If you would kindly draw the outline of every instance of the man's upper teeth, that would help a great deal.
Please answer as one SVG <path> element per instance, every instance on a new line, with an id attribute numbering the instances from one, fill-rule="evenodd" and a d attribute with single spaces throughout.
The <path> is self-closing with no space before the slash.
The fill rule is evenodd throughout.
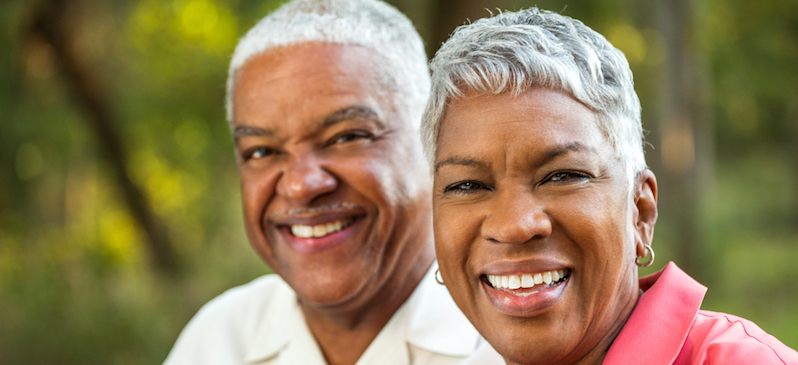
<path id="1" fill-rule="evenodd" d="M 306 225 L 294 225 L 290 226 L 292 235 L 303 238 L 316 238 L 323 237 L 341 230 L 346 227 L 352 222 L 353 218 L 348 218 L 346 219 L 337 221 L 319 225 L 312 226 Z"/>
<path id="2" fill-rule="evenodd" d="M 510 289 L 529 288 L 539 284 L 545 283 L 547 285 L 558 281 L 566 275 L 566 270 L 554 270 L 546 272 L 534 274 L 512 275 L 487 275 L 487 279 L 494 288 L 506 288 Z"/>

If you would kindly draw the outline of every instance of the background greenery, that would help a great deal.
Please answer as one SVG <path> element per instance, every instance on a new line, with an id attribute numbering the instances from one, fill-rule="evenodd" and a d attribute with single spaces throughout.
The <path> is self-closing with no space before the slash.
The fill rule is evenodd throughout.
<path id="1" fill-rule="evenodd" d="M 161 363 L 182 327 L 201 305 L 224 290 L 269 272 L 249 247 L 243 231 L 237 176 L 231 141 L 224 118 L 223 101 L 227 64 L 236 42 L 258 19 L 279 5 L 279 1 L 219 0 L 21 1 L 0 1 L 0 174 L 0 364 L 136 364 Z M 660 217 L 655 242 L 657 261 L 647 274 L 673 260 L 710 288 L 703 308 L 733 313 L 751 319 L 793 348 L 798 347 L 798 129 L 798 0 L 692 0 L 646 1 L 390 0 L 415 21 L 432 54 L 456 25 L 487 15 L 485 8 L 515 9 L 535 5 L 576 17 L 603 34 L 626 53 L 635 74 L 650 142 L 646 157 L 660 180 Z"/>

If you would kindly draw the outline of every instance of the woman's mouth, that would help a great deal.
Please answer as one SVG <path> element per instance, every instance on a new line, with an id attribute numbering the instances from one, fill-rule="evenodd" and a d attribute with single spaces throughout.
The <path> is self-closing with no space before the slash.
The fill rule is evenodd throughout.
<path id="1" fill-rule="evenodd" d="M 567 279 L 570 274 L 570 269 L 564 269 L 562 270 L 554 270 L 541 273 L 531 274 L 509 275 L 483 275 L 483 280 L 487 282 L 492 288 L 521 297 L 525 297 L 534 293 L 551 288 L 558 285 Z"/>
<path id="2" fill-rule="evenodd" d="M 498 311 L 511 316 L 520 317 L 526 317 L 537 316 L 555 305 L 564 296 L 572 274 L 572 269 L 561 269 L 543 272 L 506 275 L 493 275 L 485 274 L 480 277 L 487 298 Z"/>

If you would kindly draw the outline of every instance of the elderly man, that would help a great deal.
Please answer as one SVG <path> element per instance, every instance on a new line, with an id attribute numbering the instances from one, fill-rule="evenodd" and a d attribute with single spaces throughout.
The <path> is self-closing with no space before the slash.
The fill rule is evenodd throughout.
<path id="1" fill-rule="evenodd" d="M 430 201 L 431 180 L 424 160 L 418 130 L 429 87 L 429 75 L 422 42 L 409 20 L 387 4 L 370 0 L 346 1 L 295 1 L 289 3 L 262 20 L 241 40 L 233 55 L 228 80 L 227 108 L 236 148 L 247 234 L 253 248 L 277 275 L 268 275 L 227 292 L 205 305 L 183 330 L 165 364 L 455 364 L 467 359 L 483 341 L 455 306 L 445 288 L 435 283 Z"/>

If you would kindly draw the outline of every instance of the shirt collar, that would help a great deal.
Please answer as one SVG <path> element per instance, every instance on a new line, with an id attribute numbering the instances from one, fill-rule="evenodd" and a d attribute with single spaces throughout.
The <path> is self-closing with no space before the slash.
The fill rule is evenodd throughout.
<path id="1" fill-rule="evenodd" d="M 663 270 L 640 279 L 640 288 L 645 291 L 640 297 L 636 306 L 623 328 L 614 341 L 602 364 L 633 364 L 644 363 L 650 365 L 664 365 L 671 364 L 678 354 L 686 338 L 702 302 L 707 289 L 678 268 L 674 263 L 670 261 Z"/>
<path id="2" fill-rule="evenodd" d="M 452 356 L 467 356 L 472 353 L 481 340 L 480 336 L 456 305 L 451 296 L 444 286 L 437 283 L 435 279 L 435 273 L 438 268 L 437 262 L 435 262 L 424 277 L 415 291 L 405 304 L 408 308 L 409 317 L 407 341 L 415 346 L 436 353 Z"/>
<path id="3" fill-rule="evenodd" d="M 392 347 L 391 344 L 399 345 L 400 351 L 394 355 L 393 359 L 409 359 L 404 342 L 429 351 L 445 355 L 463 357 L 470 355 L 479 344 L 481 339 L 478 333 L 458 309 L 446 288 L 435 281 L 435 272 L 438 266 L 436 261 L 431 267 L 408 299 L 397 311 L 365 352 L 361 360 L 368 358 L 378 348 Z M 315 340 L 312 336 L 297 302 L 296 294 L 282 279 L 274 293 L 274 299 L 271 305 L 264 309 L 265 313 L 249 347 L 245 358 L 248 363 L 256 363 L 279 355 L 291 358 L 318 358 L 323 363 L 323 356 Z M 385 360 L 385 352 L 376 355 Z"/>
<path id="4" fill-rule="evenodd" d="M 284 352 L 290 359 L 300 354 L 304 357 L 314 357 L 320 360 L 313 363 L 324 363 L 322 354 L 308 328 L 304 317 L 297 302 L 296 294 L 281 278 L 272 294 L 273 298 L 268 306 L 263 309 L 263 314 L 252 341 L 246 350 L 245 359 L 247 365 L 270 359 Z M 302 354 L 296 352 L 302 350 Z"/>

